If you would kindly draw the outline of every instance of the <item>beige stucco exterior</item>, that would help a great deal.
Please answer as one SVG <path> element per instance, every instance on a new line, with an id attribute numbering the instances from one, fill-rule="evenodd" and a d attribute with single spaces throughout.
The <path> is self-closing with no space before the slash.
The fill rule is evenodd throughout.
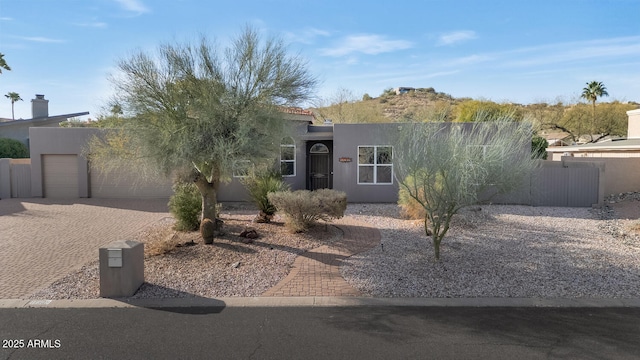
<path id="1" fill-rule="evenodd" d="M 604 180 L 601 193 L 605 196 L 627 192 L 633 192 L 640 191 L 640 158 L 603 158 L 599 159 L 587 158 L 575 158 L 565 157 L 562 164 L 566 167 L 574 167 L 579 165 L 592 163 L 602 168 Z"/>
<path id="2" fill-rule="evenodd" d="M 597 152 L 593 151 L 586 151 L 578 152 L 580 151 L 571 152 L 571 157 L 578 158 L 585 158 L 589 159 L 598 158 L 640 158 L 640 149 L 634 151 L 601 151 Z M 567 157 L 564 152 L 553 152 L 549 158 L 549 160 L 556 161 L 561 161 L 563 157 Z"/>
<path id="3" fill-rule="evenodd" d="M 29 128 L 29 134 L 31 139 L 30 143 L 31 163 L 31 196 L 36 197 L 49 197 L 45 189 L 48 184 L 44 181 L 47 169 L 47 162 L 51 159 L 63 159 L 65 166 L 70 166 L 66 162 L 73 158 L 76 163 L 71 174 L 73 178 L 68 181 L 69 186 L 77 188 L 76 197 L 84 198 L 98 196 L 98 197 L 167 198 L 172 194 L 170 179 L 164 179 L 152 182 L 145 181 L 136 176 L 134 168 L 119 178 L 111 176 L 106 178 L 90 171 L 91 167 L 86 155 L 87 151 L 86 147 L 90 138 L 95 135 L 100 135 L 103 130 L 95 128 Z M 93 189 L 96 194 L 91 194 Z"/>
<path id="4" fill-rule="evenodd" d="M 628 128 L 627 139 L 640 139 L 640 108 L 635 110 L 627 111 L 628 119 Z"/>

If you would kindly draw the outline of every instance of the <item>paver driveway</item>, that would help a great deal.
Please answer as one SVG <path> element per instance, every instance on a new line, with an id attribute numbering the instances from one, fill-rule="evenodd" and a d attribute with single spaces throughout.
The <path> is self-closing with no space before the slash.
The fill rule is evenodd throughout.
<path id="1" fill-rule="evenodd" d="M 152 223 L 169 216 L 166 199 L 141 200 L 137 199 L 72 199 L 66 200 L 38 198 L 34 199 L 0 199 L 0 299 L 24 298 L 60 278 L 79 268 L 86 263 L 98 259 L 98 248 L 114 241 L 130 239 L 141 230 Z"/>

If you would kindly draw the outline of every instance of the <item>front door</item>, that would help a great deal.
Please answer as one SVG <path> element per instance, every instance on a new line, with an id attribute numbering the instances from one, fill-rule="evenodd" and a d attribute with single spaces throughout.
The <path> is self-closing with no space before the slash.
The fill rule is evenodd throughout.
<path id="1" fill-rule="evenodd" d="M 332 141 L 319 141 L 317 142 L 308 142 L 308 180 L 307 187 L 309 190 L 313 190 L 325 188 L 332 188 Z"/>

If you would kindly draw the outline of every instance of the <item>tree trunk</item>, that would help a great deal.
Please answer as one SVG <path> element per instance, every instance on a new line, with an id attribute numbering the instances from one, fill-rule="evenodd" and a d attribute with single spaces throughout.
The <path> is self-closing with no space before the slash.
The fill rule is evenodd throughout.
<path id="1" fill-rule="evenodd" d="M 217 193 L 212 186 L 208 186 L 203 193 L 201 190 L 202 202 L 202 219 L 208 218 L 215 222 L 218 216 L 216 209 L 217 201 Z"/>
<path id="2" fill-rule="evenodd" d="M 215 225 L 215 230 L 219 230 L 219 223 L 217 220 L 218 215 L 216 209 L 217 201 L 218 179 L 212 179 L 212 182 L 208 182 L 202 174 L 198 172 L 195 176 L 194 182 L 200 193 L 202 198 L 202 220 L 207 218 L 213 221 Z"/>
<path id="3" fill-rule="evenodd" d="M 592 103 L 592 124 L 590 134 L 591 142 L 594 142 L 593 135 L 595 133 L 596 121 L 596 110 L 595 99 Z"/>
<path id="4" fill-rule="evenodd" d="M 435 257 L 436 261 L 439 261 L 440 257 L 440 245 L 442 238 L 437 235 L 434 233 L 433 237 L 433 241 Z"/>

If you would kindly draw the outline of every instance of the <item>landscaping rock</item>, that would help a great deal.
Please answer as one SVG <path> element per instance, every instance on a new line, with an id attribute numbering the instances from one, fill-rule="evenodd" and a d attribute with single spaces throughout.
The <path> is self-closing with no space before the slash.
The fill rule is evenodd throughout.
<path id="1" fill-rule="evenodd" d="M 613 194 L 609 195 L 604 200 L 610 204 L 614 204 L 619 203 L 625 201 L 640 201 L 640 192 L 624 192 L 626 193 Z"/>
<path id="2" fill-rule="evenodd" d="M 241 237 L 249 239 L 255 239 L 259 237 L 259 236 L 256 230 L 248 228 L 244 230 L 238 235 Z"/>

